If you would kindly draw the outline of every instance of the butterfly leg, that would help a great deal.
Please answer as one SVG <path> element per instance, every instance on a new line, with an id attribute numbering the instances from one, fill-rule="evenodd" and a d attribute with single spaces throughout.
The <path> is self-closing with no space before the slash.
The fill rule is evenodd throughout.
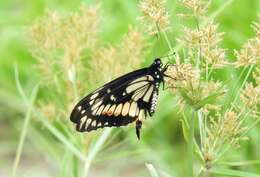
<path id="1" fill-rule="evenodd" d="M 140 139 L 140 131 L 142 127 L 142 121 L 138 119 L 136 121 L 136 134 L 139 141 Z"/>

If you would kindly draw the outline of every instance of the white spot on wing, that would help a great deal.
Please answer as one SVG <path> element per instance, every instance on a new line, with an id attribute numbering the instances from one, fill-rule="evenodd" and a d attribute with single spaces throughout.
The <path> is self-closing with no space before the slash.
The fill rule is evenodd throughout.
<path id="1" fill-rule="evenodd" d="M 98 110 L 96 114 L 96 115 L 100 115 L 104 107 L 104 105 L 101 105 Z"/>
<path id="2" fill-rule="evenodd" d="M 85 122 L 86 122 L 87 118 L 87 116 L 83 116 L 80 121 L 80 129 L 84 128 L 82 127 Z"/>
<path id="3" fill-rule="evenodd" d="M 103 102 L 101 98 L 100 101 L 99 101 L 93 105 L 92 110 L 93 110 L 100 106 L 102 103 Z"/>
<path id="4" fill-rule="evenodd" d="M 96 111 L 97 112 L 99 107 L 97 107 L 92 111 L 92 115 L 96 115 Z"/>
<path id="5" fill-rule="evenodd" d="M 86 125 L 89 125 L 91 123 L 91 119 L 87 119 Z"/>
<path id="6" fill-rule="evenodd" d="M 94 121 L 90 124 L 95 127 L 96 125 L 96 120 L 92 120 Z"/>
<path id="7" fill-rule="evenodd" d="M 93 100 L 88 103 L 91 105 L 93 104 L 95 100 Z"/>
<path id="8" fill-rule="evenodd" d="M 110 98 L 111 101 L 116 101 L 116 99 L 114 95 L 111 95 Z"/>
<path id="9" fill-rule="evenodd" d="M 78 106 L 77 109 L 80 111 L 82 108 L 82 106 Z"/>
<path id="10" fill-rule="evenodd" d="M 99 94 L 100 93 L 97 93 L 93 94 L 90 98 L 91 100 L 96 98 Z"/>

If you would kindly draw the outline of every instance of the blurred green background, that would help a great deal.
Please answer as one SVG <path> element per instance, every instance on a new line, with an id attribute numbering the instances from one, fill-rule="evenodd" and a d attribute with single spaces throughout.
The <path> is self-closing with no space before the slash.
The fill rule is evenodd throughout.
<path id="1" fill-rule="evenodd" d="M 26 93 L 30 94 L 32 88 L 40 78 L 37 78 L 37 70 L 34 66 L 37 62 L 31 55 L 28 49 L 28 42 L 25 33 L 26 27 L 44 14 L 45 9 L 64 11 L 77 11 L 81 3 L 90 4 L 94 4 L 101 1 L 59 0 L 1 0 L 0 3 L 0 176 L 7 176 L 11 175 L 12 168 L 15 155 L 24 120 L 25 108 L 24 104 L 18 93 L 15 83 L 14 74 L 14 64 L 18 66 L 21 82 Z M 118 145 L 111 148 L 107 147 L 97 158 L 91 168 L 91 176 L 150 176 L 144 164 L 151 161 L 165 176 L 182 176 L 184 172 L 186 145 L 183 139 L 181 125 L 178 117 L 174 116 L 178 110 L 174 109 L 174 102 L 168 93 L 162 93 L 156 115 L 148 123 L 143 130 L 143 137 L 140 143 L 137 141 L 133 132 L 133 127 L 127 128 L 120 139 L 121 132 L 117 138 Z M 45 127 L 37 122 L 31 122 L 20 163 L 18 170 L 17 176 L 68 176 L 63 174 L 60 165 L 62 162 L 53 157 L 53 153 L 57 156 L 63 156 L 64 152 L 64 145 L 52 136 Z M 222 44 L 223 48 L 234 49 L 239 49 L 244 42 L 254 35 L 251 25 L 253 21 L 255 21 L 260 10 L 260 0 L 234 0 L 225 7 L 226 0 L 215 0 L 209 11 L 213 13 L 217 10 L 221 10 L 215 20 L 220 26 L 219 30 L 225 32 L 224 40 Z M 102 40 L 107 43 L 116 43 L 127 32 L 129 25 L 135 26 L 138 22 L 136 19 L 140 14 L 137 6 L 138 0 L 130 0 L 126 1 L 118 0 L 104 0 L 102 3 L 103 18 L 101 32 Z M 237 159 L 252 160 L 260 160 L 260 131 L 259 127 L 250 131 L 249 136 L 252 140 L 242 143 L 241 148 L 235 150 L 228 155 Z M 181 27 L 179 19 L 175 19 L 175 14 L 181 12 L 181 8 L 177 5 L 177 1 L 168 1 L 167 9 L 172 13 L 172 20 L 174 35 L 178 35 Z M 245 170 L 260 174 L 260 169 L 259 164 L 242 167 Z M 229 73 L 233 70 L 227 70 L 224 77 L 228 78 L 228 75 L 238 73 Z M 234 57 L 230 51 L 228 60 L 233 61 Z M 148 56 L 153 57 L 153 50 Z M 147 64 L 151 61 L 147 56 Z M 128 139 L 125 135 L 127 131 Z"/>

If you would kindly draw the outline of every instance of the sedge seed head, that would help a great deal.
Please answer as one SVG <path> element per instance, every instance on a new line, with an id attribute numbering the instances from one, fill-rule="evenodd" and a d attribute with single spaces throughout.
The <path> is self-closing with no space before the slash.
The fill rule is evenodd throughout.
<path id="1" fill-rule="evenodd" d="M 169 14 L 166 8 L 166 1 L 164 0 L 141 0 L 139 6 L 140 10 L 142 13 L 144 15 L 139 18 L 142 21 L 146 28 L 146 30 L 149 34 L 153 35 L 159 33 L 159 29 L 161 31 L 167 31 L 169 28 L 170 22 L 169 18 Z"/>

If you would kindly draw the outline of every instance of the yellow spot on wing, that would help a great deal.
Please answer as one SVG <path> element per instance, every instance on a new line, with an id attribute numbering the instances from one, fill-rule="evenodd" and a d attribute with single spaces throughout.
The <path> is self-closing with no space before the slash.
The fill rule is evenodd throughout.
<path id="1" fill-rule="evenodd" d="M 110 104 L 107 104 L 105 108 L 103 109 L 102 114 L 107 114 L 108 109 L 110 108 Z"/>
<path id="2" fill-rule="evenodd" d="M 123 106 L 124 105 L 120 104 L 116 107 L 114 114 L 116 116 L 118 116 L 121 112 Z"/>
<path id="3" fill-rule="evenodd" d="M 138 120 L 142 121 L 145 117 L 145 114 L 144 109 L 140 109 L 138 117 Z"/>
<path id="4" fill-rule="evenodd" d="M 122 115 L 125 116 L 128 114 L 129 109 L 130 105 L 129 102 L 126 102 L 123 107 L 122 111 Z"/>
<path id="5" fill-rule="evenodd" d="M 115 103 L 114 105 L 111 106 L 107 113 L 108 116 L 112 116 L 114 111 L 116 107 Z"/>
<path id="6" fill-rule="evenodd" d="M 134 117 L 135 117 L 135 115 L 137 107 L 137 103 L 136 102 L 132 102 L 129 110 L 129 116 Z"/>

